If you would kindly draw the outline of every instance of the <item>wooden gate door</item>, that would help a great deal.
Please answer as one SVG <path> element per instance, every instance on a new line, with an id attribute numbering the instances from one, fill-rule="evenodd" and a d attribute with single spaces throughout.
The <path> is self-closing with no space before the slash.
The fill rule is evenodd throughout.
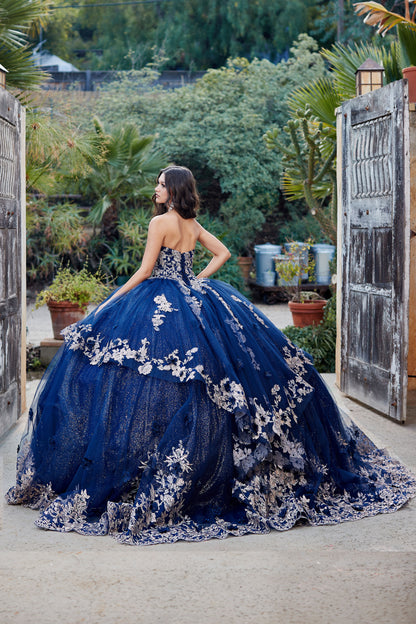
<path id="1" fill-rule="evenodd" d="M 22 205 L 23 195 L 22 154 L 24 143 L 22 107 L 16 99 L 4 89 L 0 89 L 0 436 L 19 418 L 21 411 L 21 382 L 22 298 Z"/>
<path id="2" fill-rule="evenodd" d="M 405 421 L 406 415 L 410 228 L 408 140 L 409 134 L 407 84 L 402 79 L 376 91 L 346 102 L 341 107 L 342 129 L 342 188 L 341 192 L 342 236 L 342 271 L 340 387 L 343 392 L 395 419 Z"/>

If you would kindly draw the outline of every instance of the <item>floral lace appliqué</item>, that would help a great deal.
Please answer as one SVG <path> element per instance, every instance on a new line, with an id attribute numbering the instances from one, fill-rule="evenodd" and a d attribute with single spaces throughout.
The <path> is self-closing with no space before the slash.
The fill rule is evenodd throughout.
<path id="1" fill-rule="evenodd" d="M 166 313 L 177 311 L 170 302 L 169 303 L 164 294 L 155 297 L 154 302 L 156 303 L 157 307 L 152 317 L 152 324 L 155 331 L 159 331 L 159 327 L 164 324 L 163 323 L 166 317 Z"/>

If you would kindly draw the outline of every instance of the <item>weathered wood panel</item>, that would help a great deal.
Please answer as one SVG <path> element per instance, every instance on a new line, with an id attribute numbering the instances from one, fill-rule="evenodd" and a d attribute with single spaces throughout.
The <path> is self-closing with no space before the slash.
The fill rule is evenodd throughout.
<path id="1" fill-rule="evenodd" d="M 341 106 L 342 134 L 342 169 L 341 176 L 342 266 L 340 359 L 340 388 L 347 394 L 393 418 L 404 421 L 406 414 L 408 324 L 409 262 L 409 188 L 407 83 L 398 81 L 379 90 L 346 102 Z"/>
<path id="2" fill-rule="evenodd" d="M 410 184 L 410 227 L 411 231 L 410 252 L 409 307 L 409 339 L 408 370 L 409 388 L 416 391 L 416 115 L 415 104 L 410 104 L 409 120 Z"/>
<path id="3" fill-rule="evenodd" d="M 0 436 L 17 420 L 21 412 L 21 353 L 22 331 L 22 265 L 21 261 L 22 229 L 21 209 L 22 205 L 22 175 L 21 166 L 22 138 L 21 107 L 17 100 L 4 90 L 0 90 Z"/>

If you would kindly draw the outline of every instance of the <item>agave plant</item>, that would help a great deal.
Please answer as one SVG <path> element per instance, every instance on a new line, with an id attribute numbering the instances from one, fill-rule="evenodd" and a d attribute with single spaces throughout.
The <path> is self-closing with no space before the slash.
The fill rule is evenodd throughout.
<path id="1" fill-rule="evenodd" d="M 27 39 L 28 32 L 36 22 L 40 23 L 47 13 L 50 4 L 49 0 L 0 0 L 0 63 L 8 70 L 7 81 L 9 86 L 22 90 L 38 86 L 45 78 L 45 73 L 34 65 Z"/>

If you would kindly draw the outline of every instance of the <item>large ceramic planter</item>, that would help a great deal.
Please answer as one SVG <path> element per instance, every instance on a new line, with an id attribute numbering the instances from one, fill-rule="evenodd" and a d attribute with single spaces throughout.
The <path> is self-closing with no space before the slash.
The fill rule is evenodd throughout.
<path id="1" fill-rule="evenodd" d="M 327 302 L 326 300 L 317 300 L 313 301 L 309 301 L 301 303 L 297 302 L 289 301 L 289 308 L 292 314 L 294 327 L 304 327 L 310 325 L 318 325 L 323 320 L 324 308 Z"/>
<path id="2" fill-rule="evenodd" d="M 62 340 L 61 331 L 66 327 L 84 318 L 86 313 L 76 304 L 69 302 L 48 302 L 48 306 L 51 316 L 54 338 L 57 340 Z"/>
<path id="3" fill-rule="evenodd" d="M 412 66 L 403 69 L 402 72 L 403 78 L 408 80 L 408 88 L 409 102 L 416 103 L 416 66 Z"/>
<path id="4" fill-rule="evenodd" d="M 253 262 L 253 258 L 251 256 L 247 257 L 240 256 L 239 258 L 238 256 L 237 262 L 239 266 L 244 279 L 246 282 L 249 280 L 249 276 L 252 266 Z"/>

